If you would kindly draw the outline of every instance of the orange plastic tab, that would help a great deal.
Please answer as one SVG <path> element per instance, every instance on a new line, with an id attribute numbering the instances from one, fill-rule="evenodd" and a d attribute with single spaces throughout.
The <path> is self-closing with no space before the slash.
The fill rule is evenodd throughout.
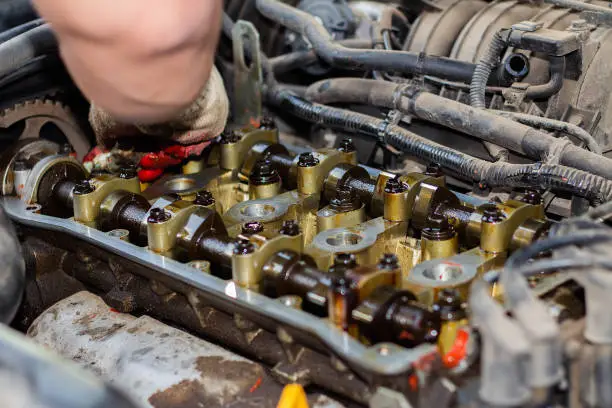
<path id="1" fill-rule="evenodd" d="M 467 348 L 469 340 L 469 332 L 466 330 L 459 330 L 454 344 L 451 350 L 447 354 L 443 356 L 443 361 L 447 368 L 452 368 L 456 367 L 466 356 L 467 354 Z"/>
<path id="2" fill-rule="evenodd" d="M 277 408 L 308 408 L 308 403 L 307 399 L 306 394 L 302 386 L 298 384 L 288 384 L 284 389 L 281 395 Z"/>

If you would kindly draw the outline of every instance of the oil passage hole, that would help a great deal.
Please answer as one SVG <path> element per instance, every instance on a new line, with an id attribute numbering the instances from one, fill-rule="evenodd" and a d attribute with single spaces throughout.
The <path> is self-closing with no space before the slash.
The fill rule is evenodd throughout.
<path id="1" fill-rule="evenodd" d="M 276 209 L 274 206 L 266 204 L 252 204 L 241 208 L 240 213 L 245 216 L 250 217 L 265 217 L 275 213 Z"/>
<path id="2" fill-rule="evenodd" d="M 205 273 L 209 274 L 210 272 L 210 262 L 206 261 L 192 261 L 187 264 L 187 265 L 191 267 L 199 270 Z"/>
<path id="3" fill-rule="evenodd" d="M 327 244 L 334 246 L 351 246 L 358 245 L 364 238 L 358 234 L 349 232 L 343 232 L 338 234 L 331 236 L 326 239 Z"/>
<path id="4" fill-rule="evenodd" d="M 460 277 L 463 273 L 462 267 L 458 265 L 440 264 L 432 268 L 425 270 L 423 274 L 427 278 L 437 281 L 444 282 L 456 279 Z"/>
<path id="5" fill-rule="evenodd" d="M 195 181 L 189 178 L 178 178 L 173 180 L 169 180 L 166 184 L 167 189 L 176 192 L 185 191 L 191 189 L 195 187 Z"/>
<path id="6" fill-rule="evenodd" d="M 129 236 L 129 231 L 124 229 L 115 229 L 117 230 L 112 230 L 108 232 L 108 234 L 110 237 L 117 238 L 124 238 L 128 236 Z"/>

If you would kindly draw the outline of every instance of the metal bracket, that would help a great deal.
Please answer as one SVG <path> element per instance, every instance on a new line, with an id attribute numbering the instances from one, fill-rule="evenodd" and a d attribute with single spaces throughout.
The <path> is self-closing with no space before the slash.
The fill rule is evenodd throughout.
<path id="1" fill-rule="evenodd" d="M 524 101 L 525 101 L 527 88 L 528 88 L 529 84 L 523 83 L 514 83 L 510 88 L 506 88 L 502 93 L 505 100 L 504 105 L 504 110 L 516 111 L 520 112 L 520 108 Z"/>
<path id="2" fill-rule="evenodd" d="M 513 25 L 509 31 L 505 30 L 504 36 L 507 36 L 507 43 L 518 48 L 535 52 L 540 52 L 555 56 L 564 56 L 580 49 L 582 36 L 570 31 L 561 31 L 547 28 L 543 28 L 543 23 L 532 21 L 524 21 Z"/>
<path id="3" fill-rule="evenodd" d="M 250 126 L 258 127 L 262 116 L 262 98 L 261 91 L 263 83 L 263 78 L 261 62 L 262 58 L 260 46 L 260 37 L 258 31 L 252 23 L 240 20 L 235 25 L 232 31 L 234 64 L 234 109 L 233 114 L 235 123 L 244 126 Z M 249 58 L 249 62 L 247 64 L 247 54 Z"/>

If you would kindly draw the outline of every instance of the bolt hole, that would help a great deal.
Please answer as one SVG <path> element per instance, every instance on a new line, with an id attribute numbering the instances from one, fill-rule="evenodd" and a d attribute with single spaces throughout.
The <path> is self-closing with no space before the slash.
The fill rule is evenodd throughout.
<path id="1" fill-rule="evenodd" d="M 250 217 L 258 218 L 259 217 L 265 217 L 275 213 L 276 209 L 274 206 L 266 204 L 251 204 L 244 207 L 240 209 L 240 213 L 245 216 Z"/>
<path id="2" fill-rule="evenodd" d="M 166 188 L 173 192 L 180 192 L 188 190 L 194 188 L 196 183 L 193 179 L 187 178 L 177 178 L 177 179 L 166 181 Z"/>
<path id="3" fill-rule="evenodd" d="M 344 232 L 331 236 L 326 239 L 327 244 L 337 247 L 342 246 L 354 246 L 359 244 L 364 238 L 360 235 L 355 233 L 347 232 Z"/>
<path id="4" fill-rule="evenodd" d="M 113 238 L 123 239 L 129 236 L 129 231 L 124 229 L 115 229 L 117 230 L 112 230 L 108 232 L 108 235 Z"/>
<path id="5" fill-rule="evenodd" d="M 463 268 L 459 265 L 440 264 L 430 269 L 425 270 L 423 274 L 427 278 L 432 280 L 441 282 L 445 282 L 457 279 L 463 275 Z"/>
<path id="6" fill-rule="evenodd" d="M 206 261 L 192 261 L 187 264 L 187 265 L 191 267 L 201 271 L 208 274 L 210 273 L 210 262 Z"/>

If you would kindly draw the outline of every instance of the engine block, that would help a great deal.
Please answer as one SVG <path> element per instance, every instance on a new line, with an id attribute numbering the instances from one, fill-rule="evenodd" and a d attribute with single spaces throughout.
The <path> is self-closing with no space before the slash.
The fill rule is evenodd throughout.
<path id="1" fill-rule="evenodd" d="M 3 147 L 0 153 L 0 234 L 7 243 L 0 251 L 0 319 L 38 343 L 90 369 L 99 378 L 77 374 L 0 326 L 0 390 L 7 388 L 3 372 L 21 373 L 28 407 L 48 394 L 50 380 L 67 385 L 53 394 L 51 408 L 81 407 L 82 395 L 92 395 L 90 406 L 153 407 L 238 406 L 402 408 L 533 407 L 599 408 L 612 406 L 612 320 L 609 314 L 612 193 L 610 58 L 612 14 L 606 1 L 550 0 L 423 0 L 417 1 L 227 0 L 216 61 L 233 109 L 224 133 L 189 146 L 178 144 L 171 124 L 133 128 L 156 131 L 145 139 L 118 137 L 115 148 L 91 147 L 94 139 L 83 126 L 90 103 L 68 95 L 66 84 L 16 99 L 12 107 L 0 113 Z M 29 76 L 20 74 L 1 79 L 0 94 L 6 84 Z M 36 31 L 53 44 L 50 25 Z M 3 212 L 17 228 L 16 238 Z"/>
<path id="2" fill-rule="evenodd" d="M 68 274 L 99 292 L 110 306 L 126 314 L 141 311 L 166 319 L 273 363 L 276 374 L 287 380 L 324 387 L 363 403 L 370 398 L 368 388 L 380 381 L 391 381 L 401 389 L 414 388 L 418 370 L 427 370 L 433 358 L 450 369 L 460 367 L 475 351 L 476 344 L 467 321 L 465 305 L 472 282 L 503 266 L 509 254 L 532 243 L 547 232 L 551 224 L 544 214 L 542 198 L 537 191 L 521 191 L 505 201 L 491 202 L 451 191 L 438 167 L 431 165 L 425 173 L 395 174 L 357 165 L 355 146 L 348 138 L 336 149 L 297 152 L 280 143 L 274 122 L 266 121 L 263 127 L 238 129 L 227 133 L 204 160 L 186 166 L 186 174 L 168 176 L 149 186 L 140 184 L 133 169 L 125 168 L 118 173 L 87 176 L 82 165 L 50 142 L 25 142 L 9 161 L 4 188 L 10 190 L 16 179 L 15 161 L 28 162 L 20 199 L 6 200 L 7 213 L 21 224 L 26 237 L 26 252 L 40 273 L 35 280 L 68 281 Z M 62 298 L 81 285 L 49 286 L 38 284 L 42 299 Z M 533 288 L 552 299 L 558 289 L 547 278 L 533 280 Z M 44 306 L 30 299 L 32 317 Z M 501 299 L 497 284 L 491 284 L 489 295 Z M 336 375 L 348 382 L 327 382 Z M 564 307 L 550 299 L 550 309 Z M 352 384 L 365 376 L 367 385 Z"/>

